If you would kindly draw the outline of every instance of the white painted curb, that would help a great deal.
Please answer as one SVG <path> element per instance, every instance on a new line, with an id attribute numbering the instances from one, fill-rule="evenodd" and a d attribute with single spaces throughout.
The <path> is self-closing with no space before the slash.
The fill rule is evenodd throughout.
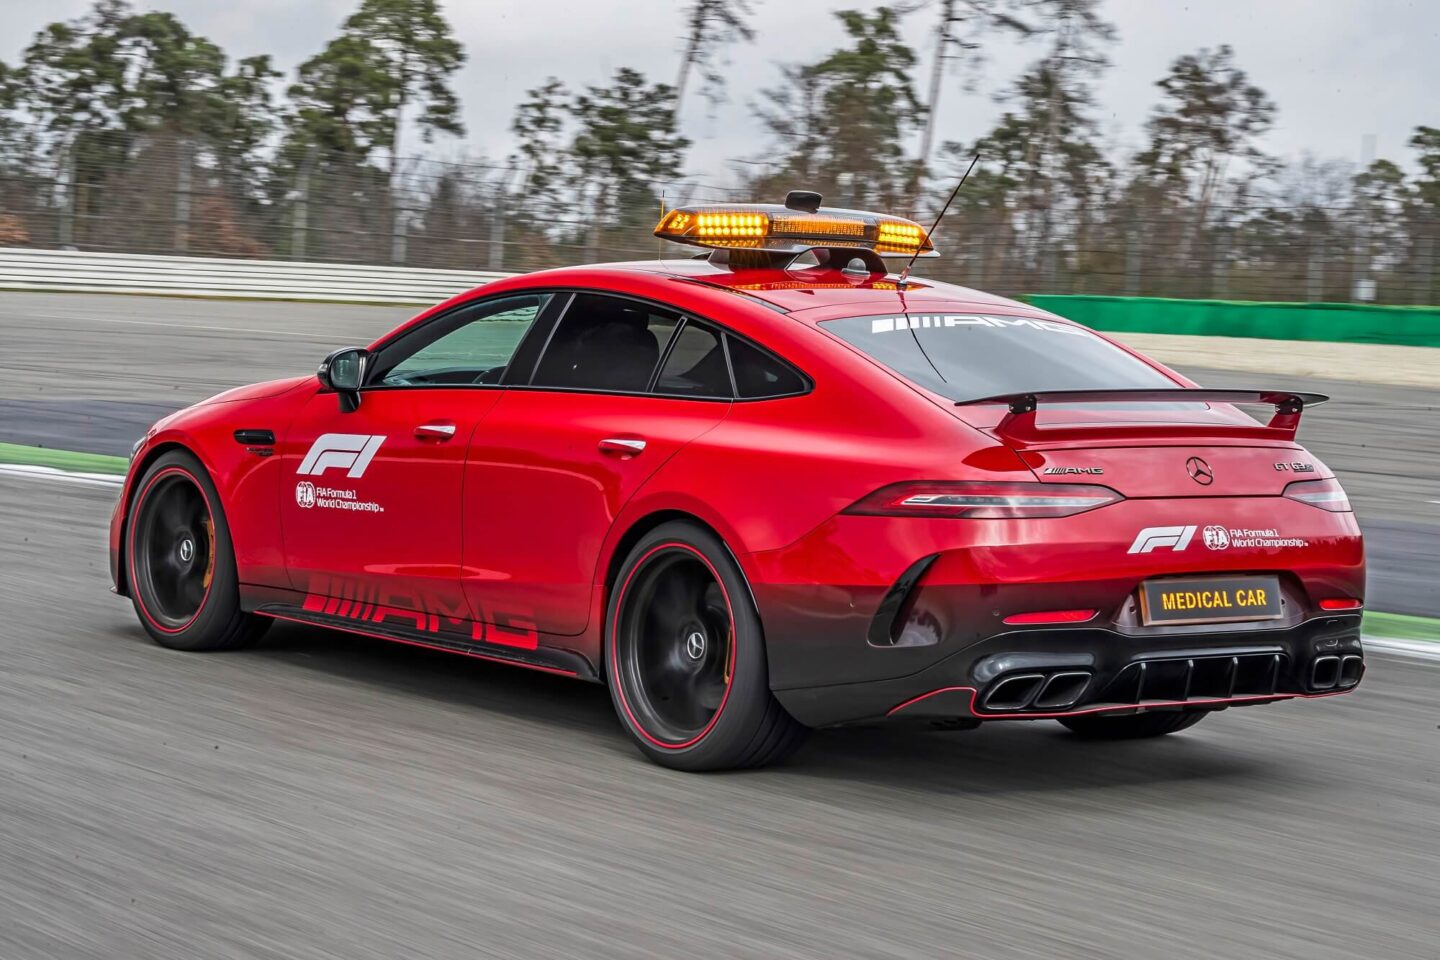
<path id="1" fill-rule="evenodd" d="M 1377 650 L 1403 657 L 1440 662 L 1440 643 L 1420 640 L 1410 640 L 1366 636 L 1361 639 L 1365 648 Z"/>
<path id="2" fill-rule="evenodd" d="M 56 480 L 64 482 L 111 487 L 121 487 L 125 479 L 123 475 L 76 472 L 43 466 L 0 463 L 0 475 L 27 477 L 34 479 Z"/>

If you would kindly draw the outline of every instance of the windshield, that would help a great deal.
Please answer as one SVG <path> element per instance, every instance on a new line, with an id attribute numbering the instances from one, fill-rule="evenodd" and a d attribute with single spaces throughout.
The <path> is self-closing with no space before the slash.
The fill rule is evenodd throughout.
<path id="1" fill-rule="evenodd" d="M 866 316 L 824 321 L 821 326 L 907 379 L 952 400 L 961 401 L 1022 392 L 1075 389 L 1171 388 L 1180 384 L 1083 327 L 1044 319 L 964 314 L 914 314 Z"/>

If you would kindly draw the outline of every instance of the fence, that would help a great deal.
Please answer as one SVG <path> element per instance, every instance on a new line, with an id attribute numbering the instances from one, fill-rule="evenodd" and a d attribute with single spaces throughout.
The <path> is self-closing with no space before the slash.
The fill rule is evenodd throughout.
<path id="1" fill-rule="evenodd" d="M 604 202 L 584 184 L 531 189 L 524 170 L 505 165 L 409 160 L 393 184 L 385 170 L 349 159 L 313 155 L 254 166 L 225 161 L 223 153 L 190 139 L 150 134 L 124 134 L 124 141 L 103 149 L 58 148 L 26 161 L 0 153 L 0 246 L 118 253 L 384 265 L 463 271 L 518 272 L 571 263 L 655 257 L 663 248 L 650 234 L 661 203 L 743 199 L 740 191 L 691 182 L 629 184 Z M 1372 301 L 1400 304 L 1440 304 L 1440 212 L 1432 206 L 1367 203 L 1358 197 L 1321 204 L 1196 211 L 1170 198 L 1141 202 L 1133 197 L 1039 212 L 986 201 L 956 210 L 936 234 L 943 259 L 920 262 L 917 273 L 1011 295 L 1046 293 L 1283 301 Z M 865 195 L 826 197 L 830 205 L 865 205 Z"/>

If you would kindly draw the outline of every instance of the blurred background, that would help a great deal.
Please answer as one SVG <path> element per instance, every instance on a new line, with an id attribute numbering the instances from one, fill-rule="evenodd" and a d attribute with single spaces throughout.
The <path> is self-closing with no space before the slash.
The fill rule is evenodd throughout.
<path id="1" fill-rule="evenodd" d="M 638 0 L 623 7 L 579 2 L 449 4 L 428 0 L 337 0 L 305 4 L 54 0 L 0 8 L 0 245 L 508 271 L 655 254 L 650 232 L 661 205 L 712 199 L 777 200 L 792 187 L 819 189 L 829 202 L 931 218 L 973 152 L 982 159 L 940 238 L 945 259 L 924 265 L 931 275 L 1014 295 L 1040 293 L 1426 304 L 1440 303 L 1440 139 L 1430 95 L 1440 10 L 1423 3 L 1367 3 L 1221 0 L 1193 5 L 1126 0 L 910 0 L 850 11 L 816 0 Z"/>
<path id="2" fill-rule="evenodd" d="M 1440 603 L 1440 4 L 1428 0 L 647 0 L 0 0 L 0 960 L 261 958 L 265 960 L 815 958 L 1436 960 L 1440 869 Z M 1233 711 L 1162 740 L 1082 745 L 1054 723 L 988 724 L 973 733 L 887 727 L 819 731 L 789 765 L 720 776 L 684 776 L 644 762 L 620 729 L 603 687 L 298 625 L 277 625 L 257 649 L 194 657 L 156 647 L 109 585 L 105 534 L 133 441 L 160 417 L 231 387 L 306 372 L 337 346 L 369 343 L 425 306 L 512 270 L 668 254 L 651 234 L 663 205 L 719 199 L 779 201 L 791 187 L 820 190 L 829 202 L 931 219 L 975 151 L 982 157 L 918 271 L 1013 296 L 1107 331 L 1206 386 L 1316 390 L 1336 400 L 1306 411 L 1300 440 L 1344 481 L 1367 541 L 1366 680 L 1354 696 Z"/>

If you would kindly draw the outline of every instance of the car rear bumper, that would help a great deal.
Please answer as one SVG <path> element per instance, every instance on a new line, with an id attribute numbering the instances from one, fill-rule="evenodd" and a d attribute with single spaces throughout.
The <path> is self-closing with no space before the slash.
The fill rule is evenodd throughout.
<path id="1" fill-rule="evenodd" d="M 1342 694 L 1354 689 L 1365 672 L 1358 614 L 1315 617 L 1285 629 L 1195 633 L 1193 629 L 1155 630 L 1139 636 L 1103 627 L 1011 630 L 985 638 L 916 673 L 889 679 L 775 690 L 777 698 L 794 717 L 812 727 L 885 718 L 1000 720 L 1051 718 L 1093 713 L 1121 714 L 1155 710 L 1206 709 Z"/>

